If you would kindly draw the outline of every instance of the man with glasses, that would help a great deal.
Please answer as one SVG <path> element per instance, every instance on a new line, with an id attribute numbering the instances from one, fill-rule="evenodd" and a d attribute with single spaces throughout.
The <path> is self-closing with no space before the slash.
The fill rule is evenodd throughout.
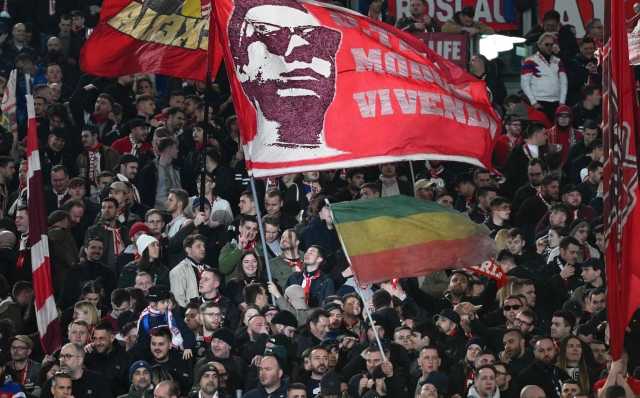
<path id="1" fill-rule="evenodd" d="M 561 60 L 553 54 L 553 50 L 556 39 L 555 33 L 545 32 L 538 39 L 538 52 L 525 60 L 521 69 L 521 85 L 524 92 L 529 99 L 533 107 L 544 112 L 548 120 L 554 120 L 556 109 L 565 103 L 568 89 L 568 81 L 564 66 Z"/>
<path id="2" fill-rule="evenodd" d="M 60 367 L 62 371 L 68 373 L 71 378 L 72 396 L 75 398 L 88 398 L 93 397 L 108 398 L 112 398 L 112 393 L 105 376 L 95 371 L 87 370 L 83 368 L 85 353 L 84 348 L 77 344 L 71 343 L 64 345 L 60 353 Z M 41 389 L 41 398 L 53 398 L 53 378 L 46 381 Z"/>
<path id="3" fill-rule="evenodd" d="M 499 361 L 492 364 L 495 370 L 495 381 L 500 393 L 500 398 L 517 398 L 519 395 L 518 390 L 516 390 L 515 385 L 513 369 L 510 365 Z"/>
<path id="4" fill-rule="evenodd" d="M 32 392 L 34 389 L 34 381 L 40 370 L 41 364 L 28 358 L 30 357 L 33 347 L 33 342 L 27 335 L 17 335 L 9 339 L 11 359 L 13 360 L 7 363 L 7 365 L 14 370 L 17 376 L 17 382 L 23 387 L 26 392 Z"/>
<path id="5" fill-rule="evenodd" d="M 238 344 L 234 332 L 228 328 L 220 327 L 211 334 L 207 336 L 211 343 L 211 349 L 205 351 L 203 358 L 197 362 L 193 370 L 194 374 L 198 374 L 200 368 L 208 364 L 213 361 L 221 364 L 227 371 L 228 375 L 226 383 L 227 392 L 235 392 L 236 389 L 243 389 L 243 378 L 247 365 L 241 358 L 234 355 L 236 349 Z M 201 315 L 203 312 L 201 305 Z M 206 332 L 206 324 L 204 328 Z"/>
<path id="6" fill-rule="evenodd" d="M 494 151 L 495 156 L 498 163 L 498 166 L 503 167 L 508 153 L 513 148 L 522 141 L 521 131 L 522 133 L 523 121 L 517 115 L 507 115 L 504 120 L 505 127 L 507 134 L 501 135 L 499 138 Z"/>
<path id="7" fill-rule="evenodd" d="M 237 308 L 230 299 L 220 294 L 219 287 L 224 280 L 224 276 L 218 269 L 207 268 L 202 272 L 198 286 L 198 296 L 191 298 L 190 302 L 196 302 L 202 304 L 200 307 L 200 316 L 203 317 L 205 312 L 202 311 L 208 311 L 208 305 L 216 304 L 218 309 L 216 312 L 221 312 L 221 319 L 217 319 L 213 324 L 218 325 L 210 331 L 212 332 L 222 326 L 228 327 L 236 331 L 240 321 L 240 315 Z M 211 322 L 211 320 L 201 319 L 205 330 L 206 328 L 205 322 Z"/>

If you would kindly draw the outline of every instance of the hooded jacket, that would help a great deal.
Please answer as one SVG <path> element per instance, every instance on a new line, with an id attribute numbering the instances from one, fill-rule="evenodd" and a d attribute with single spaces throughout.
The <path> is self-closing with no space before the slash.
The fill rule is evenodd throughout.
<path id="1" fill-rule="evenodd" d="M 128 393 L 120 396 L 117 398 L 153 398 L 153 396 L 154 388 L 151 388 L 151 384 L 150 388 L 138 390 L 132 385 L 131 386 Z"/>
<path id="2" fill-rule="evenodd" d="M 473 385 L 469 389 L 467 397 L 470 398 L 482 398 L 477 389 L 477 386 Z M 500 391 L 498 387 L 496 385 L 495 390 L 495 392 L 490 396 L 493 398 L 500 398 Z"/>
<path id="3" fill-rule="evenodd" d="M 578 142 L 578 140 L 582 138 L 582 132 L 572 127 L 574 117 L 572 108 L 566 105 L 561 105 L 556 109 L 554 125 L 550 128 L 547 131 L 549 146 L 549 150 L 553 149 L 550 145 L 557 144 L 563 145 L 561 150 L 563 162 L 567 157 L 571 146 Z M 570 113 L 571 117 L 567 126 L 563 128 L 558 125 L 558 115 L 561 113 Z"/>

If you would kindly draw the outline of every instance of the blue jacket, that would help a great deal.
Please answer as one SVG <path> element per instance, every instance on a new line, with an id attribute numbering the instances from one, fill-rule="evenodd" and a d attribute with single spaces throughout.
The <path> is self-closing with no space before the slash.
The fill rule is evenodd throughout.
<path id="1" fill-rule="evenodd" d="M 129 351 L 133 352 L 138 349 L 144 347 L 148 347 L 150 344 L 150 339 L 149 330 L 161 326 L 167 326 L 167 317 L 165 316 L 150 317 L 147 314 L 140 322 L 140 326 L 138 329 L 137 339 L 135 343 Z M 182 337 L 184 349 L 188 349 L 195 350 L 196 346 L 196 340 L 195 335 L 191 329 L 187 326 L 179 312 L 171 309 L 174 322 L 174 326 L 178 328 Z M 146 326 L 148 323 L 148 330 Z"/>
<path id="2" fill-rule="evenodd" d="M 321 247 L 325 250 L 327 255 L 333 254 L 331 237 L 326 222 L 322 220 L 317 216 L 310 220 L 309 224 L 300 231 L 299 238 L 300 242 L 299 249 L 304 252 L 312 245 L 316 245 Z"/>
<path id="3" fill-rule="evenodd" d="M 288 389 L 291 383 L 290 377 L 284 374 L 281 380 L 281 384 L 279 388 L 271 393 L 267 393 L 262 384 L 258 384 L 257 389 L 251 390 L 244 394 L 242 398 L 286 398 Z"/>
<path id="4" fill-rule="evenodd" d="M 33 80 L 30 86 L 31 88 L 31 92 L 27 93 L 26 89 L 26 85 L 24 75 L 21 75 L 17 78 L 18 82 L 18 89 L 16 94 L 17 106 L 17 113 L 19 122 L 25 121 L 27 117 L 26 105 L 26 101 L 25 94 L 32 94 L 33 87 L 34 87 L 40 84 L 47 84 L 46 72 L 46 68 L 36 66 L 36 71 L 35 75 L 31 77 Z"/>

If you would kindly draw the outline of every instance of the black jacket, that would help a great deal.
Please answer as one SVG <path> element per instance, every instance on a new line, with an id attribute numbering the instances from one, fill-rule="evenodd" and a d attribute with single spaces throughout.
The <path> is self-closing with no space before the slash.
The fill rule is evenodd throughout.
<path id="1" fill-rule="evenodd" d="M 89 370 L 84 370 L 81 378 L 77 380 L 72 380 L 72 394 L 74 398 L 113 398 L 108 382 L 105 376 L 97 372 Z M 51 392 L 51 387 L 52 379 L 48 379 L 41 388 L 41 398 L 53 398 L 53 394 Z"/>
<path id="2" fill-rule="evenodd" d="M 97 263 L 87 260 L 83 260 L 72 265 L 69 269 L 62 283 L 60 298 L 60 306 L 65 309 L 72 306 L 77 302 L 81 292 L 80 290 L 83 283 L 87 281 L 98 281 L 105 291 L 105 295 L 110 296 L 112 290 L 115 285 L 113 273 L 110 269 L 101 263 Z"/>
<path id="3" fill-rule="evenodd" d="M 223 326 L 228 328 L 231 330 L 237 330 L 240 320 L 240 314 L 237 307 L 228 297 L 221 295 L 218 304 L 221 310 L 225 317 L 223 324 Z M 190 302 L 197 303 L 199 304 L 204 303 L 204 299 L 200 297 L 190 298 Z"/>
<path id="4" fill-rule="evenodd" d="M 315 289 L 309 293 L 309 308 L 320 307 L 325 298 L 335 293 L 335 287 L 332 279 L 327 275 L 321 271 L 317 271 L 322 273 L 315 284 Z M 303 272 L 296 272 L 290 276 L 286 284 L 285 288 L 292 285 L 302 285 L 303 277 Z"/>
<path id="5" fill-rule="evenodd" d="M 583 285 L 582 279 L 579 273 L 580 271 L 576 264 L 576 272 L 565 281 L 560 275 L 561 270 L 557 263 L 558 259 L 563 264 L 567 263 L 559 256 L 550 259 L 549 263 L 541 267 L 539 272 L 541 280 L 546 281 L 538 294 L 537 303 L 538 306 L 543 306 L 547 312 L 551 314 L 561 309 L 563 305 L 570 297 L 574 290 Z"/>
<path id="6" fill-rule="evenodd" d="M 194 358 L 193 357 L 186 361 L 182 359 L 182 353 L 175 349 L 170 349 L 168 356 L 168 361 L 162 363 L 158 362 L 153 356 L 149 347 L 146 346 L 135 351 L 134 350 L 134 355 L 137 359 L 146 361 L 150 366 L 159 365 L 163 366 L 174 378 L 178 382 L 180 391 L 189 391 L 189 390 L 193 384 L 194 372 L 192 372 L 194 364 Z"/>
<path id="7" fill-rule="evenodd" d="M 140 195 L 140 200 L 142 204 L 154 209 L 157 190 L 158 178 L 158 169 L 154 161 L 151 161 L 141 170 L 138 176 L 138 183 L 137 187 Z M 179 174 L 180 170 L 176 163 L 174 162 L 171 167 Z"/>
<path id="8" fill-rule="evenodd" d="M 527 170 L 528 164 L 530 160 L 523 148 L 526 141 L 523 141 L 516 145 L 508 154 L 503 169 L 507 179 L 502 188 L 505 190 L 508 197 L 512 197 L 519 187 L 521 187 L 528 182 Z M 538 147 L 538 158 L 543 159 L 546 152 L 543 147 Z"/>
<path id="9" fill-rule="evenodd" d="M 86 354 L 85 359 L 86 368 L 93 371 L 103 374 L 109 382 L 112 395 L 116 397 L 127 393 L 129 382 L 129 370 L 135 361 L 134 357 L 131 353 L 127 352 L 123 346 L 116 340 L 112 343 L 114 347 L 110 353 L 103 354 L 99 354 L 94 347 L 93 352 Z"/>
<path id="10" fill-rule="evenodd" d="M 569 27 L 563 26 L 559 29 L 558 35 L 559 45 L 561 50 L 569 54 L 576 54 L 579 52 L 579 48 L 577 44 L 577 41 L 575 36 Z M 524 37 L 526 40 L 525 45 L 531 45 L 536 44 L 541 35 L 544 33 L 544 27 L 541 25 L 535 25 Z"/>
<path id="11" fill-rule="evenodd" d="M 515 379 L 517 389 L 521 391 L 525 387 L 529 385 L 535 385 L 540 387 L 545 392 L 545 396 L 550 397 L 556 397 L 560 396 L 561 383 L 570 378 L 566 371 L 555 366 L 550 368 L 546 367 L 536 359 L 533 363 L 524 369 Z M 558 382 L 553 382 L 555 378 Z"/>

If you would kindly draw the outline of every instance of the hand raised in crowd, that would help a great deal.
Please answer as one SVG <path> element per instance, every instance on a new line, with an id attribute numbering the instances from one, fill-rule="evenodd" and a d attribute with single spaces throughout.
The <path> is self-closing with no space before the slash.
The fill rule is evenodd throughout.
<path id="1" fill-rule="evenodd" d="M 340 348 L 344 351 L 347 351 L 351 349 L 354 345 L 356 341 L 357 340 L 353 337 L 345 337 L 340 344 Z"/>
<path id="2" fill-rule="evenodd" d="M 241 232 L 238 237 L 238 245 L 237 245 L 240 250 L 244 250 L 247 244 L 249 243 L 248 238 L 248 237 Z"/>
<path id="3" fill-rule="evenodd" d="M 269 293 L 275 297 L 277 299 L 276 300 L 282 296 L 279 291 L 276 284 L 274 282 L 270 281 L 266 283 L 268 284 L 267 285 Z"/>
<path id="4" fill-rule="evenodd" d="M 373 386 L 374 380 L 372 379 L 368 379 L 364 373 L 359 383 L 358 390 L 359 394 L 361 395 L 363 394 L 365 389 L 369 389 Z"/>
<path id="5" fill-rule="evenodd" d="M 499 358 L 501 362 L 508 363 L 510 362 L 510 358 L 506 352 L 507 351 L 501 351 L 499 354 Z"/>
<path id="6" fill-rule="evenodd" d="M 207 218 L 204 212 L 199 212 L 196 216 L 194 220 L 194 225 L 198 226 L 204 222 L 205 222 Z"/>
<path id="7" fill-rule="evenodd" d="M 414 28 L 417 30 L 421 30 L 419 31 L 425 30 L 426 26 L 426 25 L 423 21 L 423 23 L 416 22 L 415 24 L 414 22 Z"/>
<path id="8" fill-rule="evenodd" d="M 259 366 L 264 356 L 258 355 L 254 357 L 251 362 L 251 365 Z"/>
<path id="9" fill-rule="evenodd" d="M 85 353 L 92 353 L 93 351 L 93 344 L 87 344 L 84 348 Z"/>
<path id="10" fill-rule="evenodd" d="M 192 351 L 191 349 L 185 349 L 183 353 L 182 359 L 185 360 L 186 360 L 192 357 L 193 356 Z"/>

